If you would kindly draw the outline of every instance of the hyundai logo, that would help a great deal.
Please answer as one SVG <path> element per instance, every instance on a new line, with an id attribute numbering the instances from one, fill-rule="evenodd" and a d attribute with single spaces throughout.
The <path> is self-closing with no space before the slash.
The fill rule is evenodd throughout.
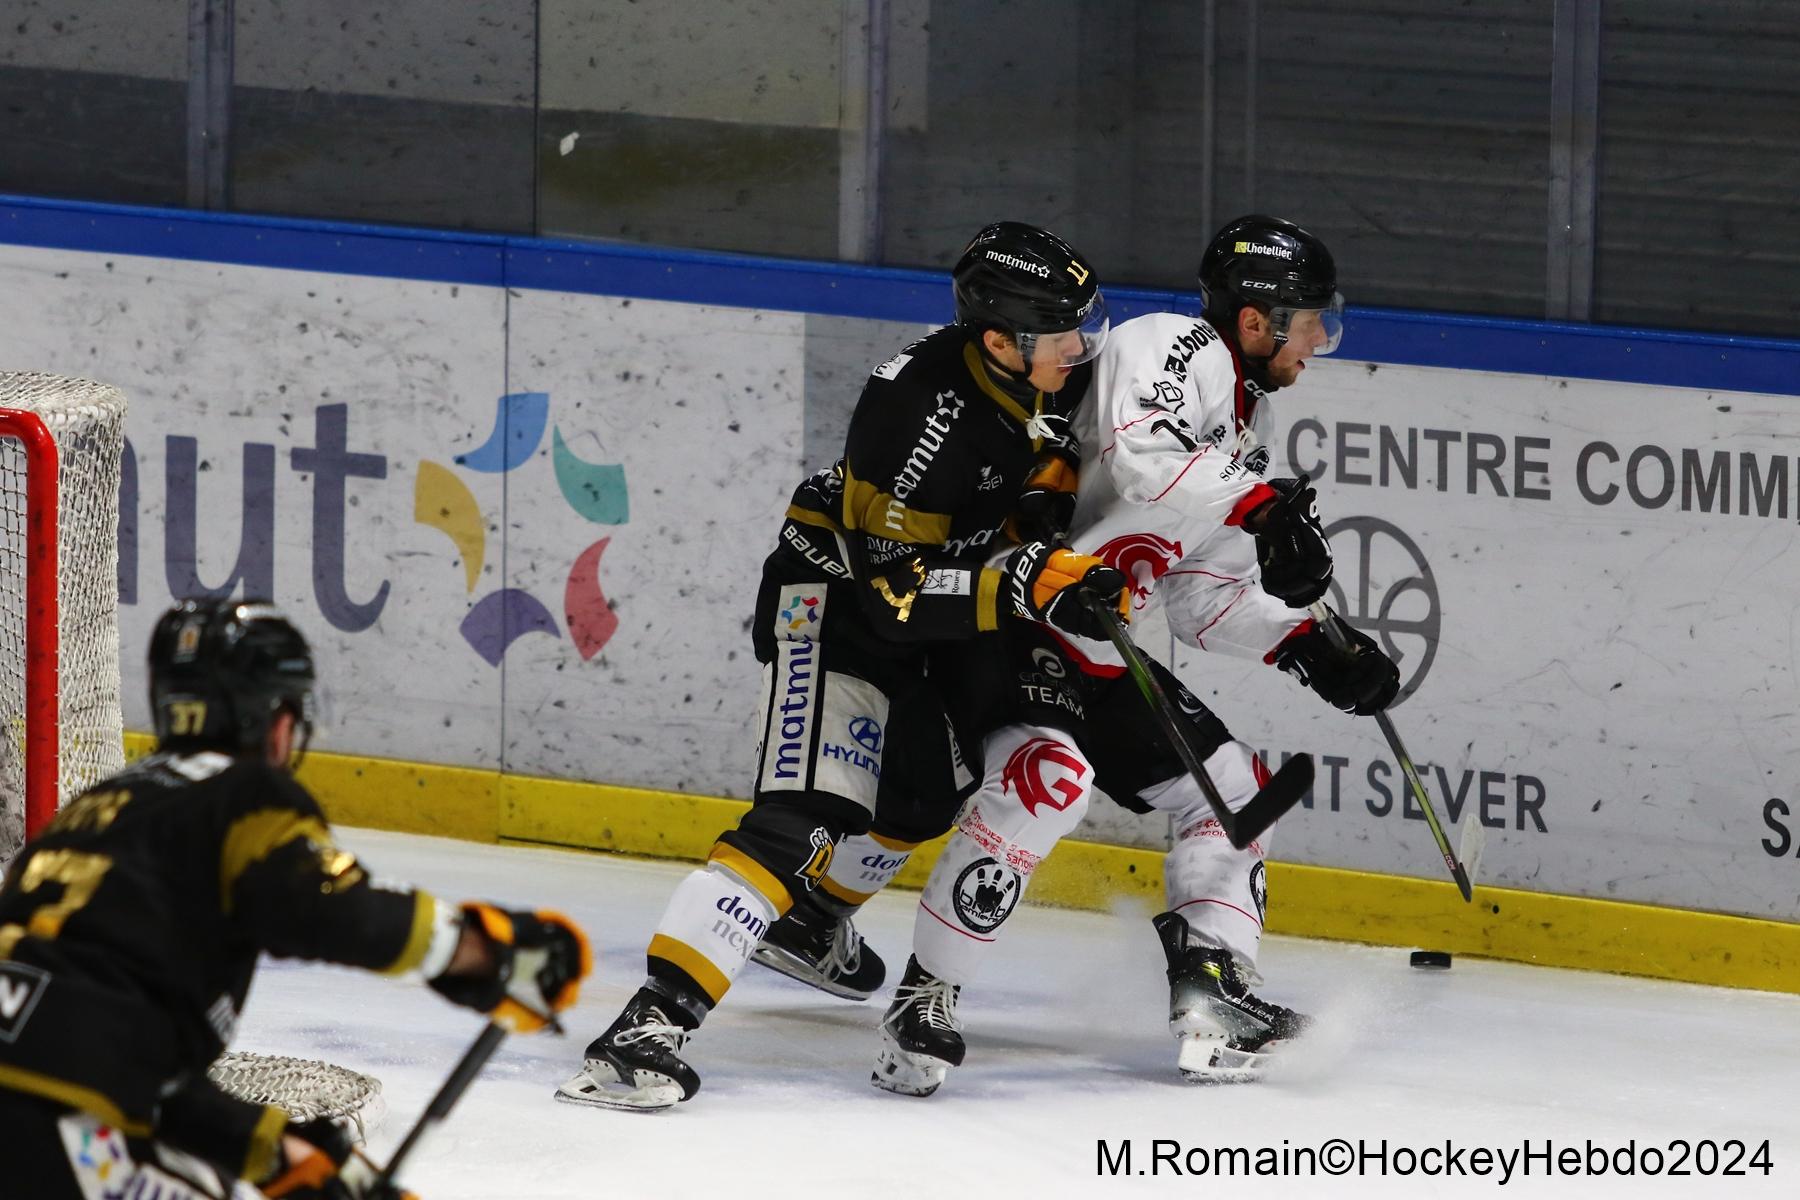
<path id="1" fill-rule="evenodd" d="M 859 716 L 848 722 L 848 730 L 852 739 L 872 753 L 879 753 L 883 734 L 881 727 L 874 719 L 866 716 Z"/>

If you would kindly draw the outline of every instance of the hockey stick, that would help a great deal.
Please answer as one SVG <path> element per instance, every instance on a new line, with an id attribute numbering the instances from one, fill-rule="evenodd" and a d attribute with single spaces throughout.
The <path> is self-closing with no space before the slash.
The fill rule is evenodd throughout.
<path id="1" fill-rule="evenodd" d="M 1464 867 L 1451 847 L 1428 794 L 1419 778 L 1415 767 L 1387 713 L 1383 711 L 1373 714 L 1413 793 L 1420 805 L 1443 859 L 1465 902 L 1472 902 L 1472 886 Z M 1321 600 L 1310 606 L 1309 612 L 1336 648 L 1347 653 L 1353 652 L 1348 638 L 1338 623 L 1341 619 Z"/>
<path id="2" fill-rule="evenodd" d="M 393 1197 L 402 1195 L 393 1182 L 402 1165 L 426 1132 L 444 1119 L 485 1065 L 507 1033 L 506 1029 L 490 1020 L 463 1055 L 375 1180 L 369 1194 L 374 1197 Z"/>
<path id="3" fill-rule="evenodd" d="M 1125 630 L 1116 611 L 1102 599 L 1084 591 L 1077 594 L 1081 603 L 1099 620 L 1183 764 L 1202 791 L 1231 846 L 1244 850 L 1307 794 L 1313 782 L 1314 767 L 1311 755 L 1299 754 L 1286 761 L 1240 811 L 1231 812 L 1183 730 L 1177 710 Z"/>

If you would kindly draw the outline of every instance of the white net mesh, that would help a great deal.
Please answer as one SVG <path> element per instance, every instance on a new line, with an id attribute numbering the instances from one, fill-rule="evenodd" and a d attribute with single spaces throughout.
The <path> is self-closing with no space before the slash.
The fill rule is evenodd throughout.
<path id="1" fill-rule="evenodd" d="M 379 1081 L 372 1077 L 322 1061 L 231 1051 L 221 1056 L 208 1070 L 209 1077 L 229 1094 L 251 1103 L 275 1105 L 285 1109 L 296 1123 L 323 1117 L 339 1123 L 360 1143 L 378 1128 L 386 1112 Z"/>
<path id="2" fill-rule="evenodd" d="M 0 407 L 33 412 L 48 429 L 58 448 L 58 604 L 60 719 L 59 802 L 123 767 L 117 610 L 117 526 L 125 398 L 117 388 L 87 380 L 35 373 L 0 372 Z M 27 468 L 23 446 L 14 438 L 0 436 L 0 721 L 5 729 L 0 744 L 0 859 L 13 852 L 22 829 L 25 646 L 32 635 L 24 596 Z"/>

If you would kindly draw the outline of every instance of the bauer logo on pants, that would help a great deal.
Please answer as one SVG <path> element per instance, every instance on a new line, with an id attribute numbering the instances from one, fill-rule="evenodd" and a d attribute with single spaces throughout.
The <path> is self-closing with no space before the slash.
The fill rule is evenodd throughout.
<path id="1" fill-rule="evenodd" d="M 969 929 L 978 933 L 988 933 L 1000 926 L 1014 909 L 1023 891 L 1022 879 L 1018 873 L 991 857 L 983 857 L 970 864 L 959 875 L 954 888 L 954 907 L 959 920 Z"/>
<path id="2" fill-rule="evenodd" d="M 15 1041 L 37 1005 L 50 979 L 48 972 L 34 966 L 8 961 L 0 961 L 0 1042 L 11 1043 Z"/>

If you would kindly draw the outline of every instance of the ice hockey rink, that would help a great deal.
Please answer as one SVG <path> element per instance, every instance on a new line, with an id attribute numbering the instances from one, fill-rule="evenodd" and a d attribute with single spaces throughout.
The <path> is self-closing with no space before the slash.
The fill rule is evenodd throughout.
<path id="1" fill-rule="evenodd" d="M 1800 998 L 1459 958 L 1449 973 L 1411 970 L 1405 950 L 1271 937 L 1264 947 L 1265 996 L 1319 1014 L 1322 1031 L 1259 1085 L 1202 1089 L 1175 1075 L 1160 955 L 1144 912 L 1100 914 L 1028 907 L 1012 922 L 988 980 L 963 998 L 969 1058 L 929 1100 L 880 1093 L 867 1082 L 883 1001 L 840 1002 L 752 965 L 688 1049 L 705 1085 L 695 1100 L 654 1116 L 588 1109 L 553 1102 L 550 1094 L 643 976 L 642 948 L 684 866 L 549 849 L 498 847 L 355 829 L 339 831 L 379 880 L 427 886 L 441 895 L 560 909 L 581 922 L 595 942 L 597 969 L 568 1020 L 569 1035 L 510 1038 L 401 1178 L 423 1200 L 846 1196 L 1163 1196 L 1248 1193 L 1260 1196 L 1800 1196 L 1800 1120 L 1793 1093 L 1800 1056 Z M 236 1048 L 330 1060 L 380 1078 L 388 1111 L 369 1148 L 383 1162 L 480 1027 L 427 990 L 332 967 L 269 961 L 257 976 Z M 1386 1176 L 1371 1158 L 1347 1171 L 1219 1179 L 1224 1150 L 1337 1160 L 1333 1139 L 1391 1158 Z M 917 893 L 897 892 L 873 900 L 859 924 L 896 974 L 905 958 Z M 1544 1153 L 1661 1150 L 1665 1177 L 1563 1175 Z M 1742 1176 L 1707 1177 L 1734 1156 L 1743 1142 Z M 1130 1145 L 1128 1171 L 1102 1174 L 1102 1142 L 1113 1164 Z M 1687 1143 L 1689 1175 L 1665 1176 Z M 1766 1139 L 1770 1170 L 1749 1165 Z M 1476 1174 L 1481 1147 L 1493 1156 L 1486 1176 Z"/>

